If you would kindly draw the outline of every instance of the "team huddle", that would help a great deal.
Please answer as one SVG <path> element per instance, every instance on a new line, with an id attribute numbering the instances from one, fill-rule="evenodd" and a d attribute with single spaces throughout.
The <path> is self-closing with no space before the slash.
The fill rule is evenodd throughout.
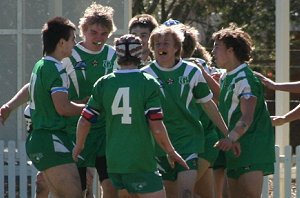
<path id="1" fill-rule="evenodd" d="M 13 109 L 27 102 L 25 113 L 28 135 L 26 141 L 26 151 L 29 158 L 38 170 L 36 194 L 36 198 L 52 196 L 66 198 L 93 197 L 92 190 L 93 167 L 97 170 L 104 198 L 132 197 L 155 198 L 222 197 L 225 190 L 233 198 L 247 197 L 252 198 L 261 197 L 263 176 L 274 173 L 275 154 L 274 130 L 264 97 L 264 85 L 251 69 L 249 65 L 252 59 L 251 54 L 254 48 L 251 38 L 246 32 L 234 24 L 215 32 L 212 36 L 214 43 L 212 53 L 216 67 L 213 67 L 211 56 L 199 42 L 199 33 L 195 28 L 171 19 L 159 25 L 154 17 L 146 14 L 134 16 L 129 22 L 128 28 L 129 33 L 115 39 L 113 47 L 105 43 L 116 30 L 113 20 L 113 8 L 92 3 L 85 11 L 78 24 L 81 41 L 75 44 L 76 26 L 68 19 L 61 17 L 55 17 L 46 22 L 42 29 L 43 56 L 33 68 L 30 80 L 14 97 L 0 108 L 0 117 L 3 124 Z"/>

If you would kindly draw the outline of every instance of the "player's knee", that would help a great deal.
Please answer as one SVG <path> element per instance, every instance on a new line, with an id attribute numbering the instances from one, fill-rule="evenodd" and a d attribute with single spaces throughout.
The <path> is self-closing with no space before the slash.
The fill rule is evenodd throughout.
<path id="1" fill-rule="evenodd" d="M 105 193 L 108 194 L 117 194 L 117 190 L 116 189 L 113 185 L 111 181 L 109 179 L 105 179 L 102 183 L 101 181 L 101 185 L 103 190 L 104 195 Z"/>
<path id="2" fill-rule="evenodd" d="M 49 190 L 45 180 L 44 179 L 43 174 L 40 172 L 39 172 L 36 177 L 36 194 L 47 194 L 48 196 Z"/>
<path id="3" fill-rule="evenodd" d="M 37 197 L 41 197 L 41 195 L 45 195 L 45 197 L 48 197 L 49 191 L 49 190 L 45 182 L 36 182 L 36 195 Z"/>

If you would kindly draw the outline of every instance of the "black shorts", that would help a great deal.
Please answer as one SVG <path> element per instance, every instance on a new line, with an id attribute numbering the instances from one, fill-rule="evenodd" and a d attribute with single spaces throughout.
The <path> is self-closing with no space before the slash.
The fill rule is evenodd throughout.
<path id="1" fill-rule="evenodd" d="M 106 156 L 97 156 L 96 159 L 95 167 L 97 171 L 99 178 L 101 184 L 104 180 L 109 178 L 108 176 L 107 169 Z"/>

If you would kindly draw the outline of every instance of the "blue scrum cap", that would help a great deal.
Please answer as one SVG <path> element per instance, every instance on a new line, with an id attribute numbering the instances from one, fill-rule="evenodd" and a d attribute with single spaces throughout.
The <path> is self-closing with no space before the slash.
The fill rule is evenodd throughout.
<path id="1" fill-rule="evenodd" d="M 181 24 L 181 22 L 177 20 L 170 18 L 172 19 L 169 19 L 163 23 L 164 25 L 169 26 L 180 24 Z"/>

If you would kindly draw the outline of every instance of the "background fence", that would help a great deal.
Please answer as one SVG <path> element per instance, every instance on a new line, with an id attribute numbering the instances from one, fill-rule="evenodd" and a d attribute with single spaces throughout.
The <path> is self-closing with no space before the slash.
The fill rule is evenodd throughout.
<path id="1" fill-rule="evenodd" d="M 23 141 L 17 149 L 15 141 L 9 141 L 5 147 L 5 141 L 1 140 L 0 143 L 0 150 L 5 151 L 0 153 L 0 197 L 9 198 L 27 198 L 34 197 L 35 187 L 35 178 L 37 171 L 28 159 L 25 150 L 25 144 Z M 284 155 L 279 155 L 279 147 L 276 146 L 276 155 L 275 174 L 264 178 L 264 183 L 262 195 L 262 198 L 274 197 L 275 198 L 288 198 L 295 197 L 300 198 L 300 181 L 300 170 L 300 146 L 296 146 L 296 154 L 292 156 L 292 150 L 291 146 L 287 146 L 284 148 Z M 96 197 L 100 197 L 99 188 L 95 188 L 98 186 L 97 177 L 94 177 L 94 193 Z"/>

